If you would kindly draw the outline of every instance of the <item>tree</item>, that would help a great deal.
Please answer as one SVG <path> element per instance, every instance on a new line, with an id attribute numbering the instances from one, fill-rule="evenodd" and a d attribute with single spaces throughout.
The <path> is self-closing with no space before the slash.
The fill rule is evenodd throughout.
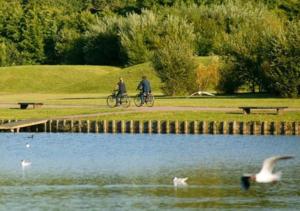
<path id="1" fill-rule="evenodd" d="M 265 54 L 266 56 L 266 61 L 263 66 L 266 79 L 267 87 L 268 91 L 275 94 L 279 95 L 283 97 L 296 97 L 300 95 L 300 21 L 288 23 L 286 30 L 281 33 L 271 37 L 266 44 Z"/>
<path id="2" fill-rule="evenodd" d="M 142 63 L 150 60 L 152 56 L 153 50 L 157 48 L 157 44 L 159 36 L 159 24 L 161 21 L 154 13 L 150 11 L 144 10 L 141 15 L 133 14 L 128 15 L 124 23 L 120 28 L 120 32 L 119 33 L 122 47 L 127 58 L 128 59 L 127 64 L 132 65 Z"/>
<path id="3" fill-rule="evenodd" d="M 215 89 L 217 86 L 219 82 L 220 74 L 220 63 L 218 57 L 213 57 L 212 61 L 211 63 L 207 65 L 199 64 L 196 70 L 196 74 L 197 78 L 196 77 L 196 82 L 198 86 L 198 90 L 204 91 L 210 88 Z"/>
<path id="4" fill-rule="evenodd" d="M 251 92 L 255 92 L 257 88 L 261 91 L 266 89 L 265 76 L 263 69 L 263 65 L 265 61 L 266 51 L 264 51 L 264 46 L 270 36 L 275 35 L 281 31 L 283 27 L 282 22 L 274 15 L 270 13 L 262 6 L 261 10 L 254 9 L 253 11 L 249 11 L 248 19 L 242 24 L 240 30 L 235 30 L 230 33 L 223 33 L 223 37 L 218 45 L 219 54 L 223 55 L 225 61 L 231 64 L 230 66 L 233 70 L 224 72 L 221 76 L 224 77 L 221 81 L 222 83 L 227 84 L 231 81 L 226 82 L 225 79 L 236 81 L 240 83 L 233 83 L 236 85 L 244 85 L 250 88 Z M 225 76 L 227 72 L 230 77 Z M 233 88 L 236 90 L 237 86 Z M 236 77 L 238 78 L 231 78 Z"/>
<path id="5" fill-rule="evenodd" d="M 153 66 L 161 80 L 164 84 L 163 89 L 164 93 L 170 95 L 180 95 L 195 92 L 193 91 L 197 90 L 195 70 L 196 66 L 193 56 L 194 51 L 193 47 L 193 43 L 195 38 L 195 34 L 193 32 L 193 26 L 184 19 L 178 17 L 172 16 L 168 16 L 164 21 L 162 25 L 161 40 L 160 45 L 158 49 L 154 51 L 154 55 L 152 59 Z"/>

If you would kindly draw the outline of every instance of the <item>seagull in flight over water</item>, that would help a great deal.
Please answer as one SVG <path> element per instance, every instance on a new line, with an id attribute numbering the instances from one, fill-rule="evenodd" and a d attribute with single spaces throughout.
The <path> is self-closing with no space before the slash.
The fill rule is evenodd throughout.
<path id="1" fill-rule="evenodd" d="M 248 190 L 250 187 L 250 181 L 254 181 L 258 183 L 272 183 L 279 181 L 281 178 L 282 173 L 280 172 L 272 173 L 274 172 L 272 172 L 275 165 L 279 160 L 285 160 L 295 158 L 292 156 L 274 156 L 264 160 L 262 167 L 262 168 L 259 173 L 255 174 L 244 174 L 241 178 L 241 184 L 243 189 Z"/>
<path id="2" fill-rule="evenodd" d="M 180 178 L 174 177 L 173 179 L 173 183 L 175 187 L 180 186 L 187 186 L 186 180 L 187 182 L 188 177 L 184 178 Z"/>
<path id="3" fill-rule="evenodd" d="M 21 160 L 21 165 L 22 167 L 26 167 L 31 165 L 31 162 L 27 160 Z"/>

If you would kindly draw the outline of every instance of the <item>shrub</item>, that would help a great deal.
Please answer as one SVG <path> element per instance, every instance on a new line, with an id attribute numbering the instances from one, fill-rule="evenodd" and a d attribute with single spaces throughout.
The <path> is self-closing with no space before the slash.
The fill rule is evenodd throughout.
<path id="1" fill-rule="evenodd" d="M 194 51 L 193 47 L 193 43 L 195 38 L 193 31 L 193 26 L 184 19 L 180 19 L 179 17 L 169 16 L 164 20 L 162 27 L 165 30 L 161 33 L 162 35 L 160 45 L 158 49 L 154 51 L 154 55 L 152 59 L 153 66 L 161 80 L 164 84 L 163 89 L 164 93 L 168 95 L 182 95 L 187 93 L 191 93 L 197 90 L 195 70 L 196 66 L 193 56 Z"/>
<path id="2" fill-rule="evenodd" d="M 271 37 L 266 44 L 267 46 L 265 50 L 266 52 L 266 61 L 264 65 L 264 68 L 267 86 L 268 91 L 275 94 L 279 95 L 283 97 L 295 97 L 299 96 L 300 78 L 300 21 L 296 22 L 293 22 L 288 25 L 285 31 L 278 35 Z"/>
<path id="3" fill-rule="evenodd" d="M 213 59 L 211 63 L 207 65 L 199 64 L 196 70 L 196 77 L 197 75 L 196 81 L 199 90 L 204 91 L 210 88 L 215 90 L 219 82 L 220 76 L 220 63 L 218 57 L 213 57 Z"/>

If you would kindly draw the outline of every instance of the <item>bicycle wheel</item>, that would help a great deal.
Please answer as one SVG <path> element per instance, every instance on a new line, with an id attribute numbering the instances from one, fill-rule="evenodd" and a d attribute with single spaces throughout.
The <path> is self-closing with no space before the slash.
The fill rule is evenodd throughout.
<path id="1" fill-rule="evenodd" d="M 148 107 L 153 107 L 154 105 L 154 96 L 151 94 L 150 93 L 147 97 L 146 104 Z"/>
<path id="2" fill-rule="evenodd" d="M 142 102 L 141 99 L 140 94 L 139 94 L 135 96 L 134 99 L 134 103 L 137 107 L 141 107 L 142 106 Z"/>
<path id="3" fill-rule="evenodd" d="M 107 106 L 111 108 L 115 107 L 116 105 L 116 100 L 115 96 L 111 95 L 107 97 Z"/>
<path id="4" fill-rule="evenodd" d="M 121 102 L 122 106 L 127 108 L 128 107 L 130 106 L 130 97 L 126 95 L 125 95 L 121 97 Z"/>

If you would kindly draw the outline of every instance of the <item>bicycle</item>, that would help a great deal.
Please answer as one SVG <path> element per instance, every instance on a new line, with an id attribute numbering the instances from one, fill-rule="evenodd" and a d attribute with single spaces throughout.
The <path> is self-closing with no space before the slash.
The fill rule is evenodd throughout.
<path id="1" fill-rule="evenodd" d="M 146 94 L 144 94 L 144 104 L 149 107 L 153 107 L 154 105 L 154 100 L 155 102 L 154 96 L 150 93 Z M 142 99 L 142 97 L 141 99 L 143 93 L 141 92 L 137 94 L 134 99 L 134 102 L 137 107 L 139 107 L 143 106 Z"/>
<path id="2" fill-rule="evenodd" d="M 112 94 L 108 96 L 106 102 L 107 102 L 107 106 L 111 108 L 119 106 L 117 104 L 117 92 L 113 92 Z M 119 98 L 119 104 L 124 107 L 129 107 L 131 102 L 130 101 L 130 97 L 126 94 L 122 94 Z"/>

